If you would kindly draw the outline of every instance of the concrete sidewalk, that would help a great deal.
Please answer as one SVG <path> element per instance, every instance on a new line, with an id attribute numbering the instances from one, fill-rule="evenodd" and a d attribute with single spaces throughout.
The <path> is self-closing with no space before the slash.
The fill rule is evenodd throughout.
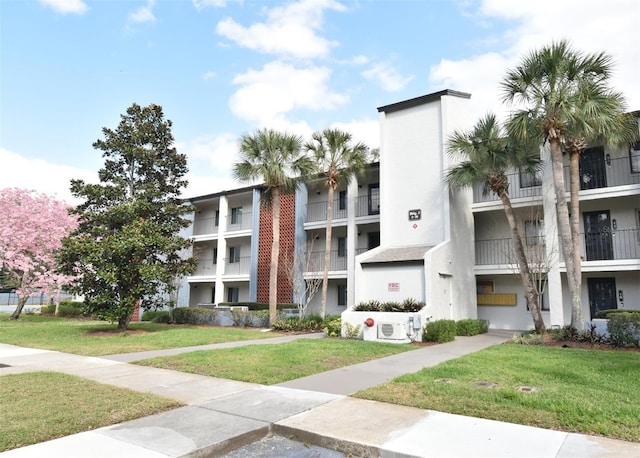
<path id="1" fill-rule="evenodd" d="M 113 385 L 156 394 L 182 401 L 187 406 L 167 412 L 2 453 L 2 458 L 43 457 L 138 457 L 142 458 L 220 456 L 239 450 L 248 453 L 257 448 L 240 448 L 275 435 L 293 438 L 298 441 L 340 451 L 342 455 L 323 449 L 308 449 L 309 454 L 299 456 L 408 457 L 635 457 L 640 456 L 640 444 L 548 430 L 346 397 L 345 395 L 407 373 L 505 341 L 508 337 L 489 334 L 472 337 L 458 337 L 454 342 L 428 347 L 270 387 L 124 363 L 116 356 L 94 358 L 0 344 L 0 363 L 8 366 L 0 369 L 0 375 L 39 370 L 58 371 Z M 285 455 L 277 448 L 262 456 L 280 457 Z M 151 356 L 147 352 L 136 355 L 134 360 Z M 251 342 L 260 344 L 275 343 L 272 339 Z M 153 356 L 160 356 L 162 352 L 153 352 Z M 287 456 L 298 456 L 295 451 Z"/>

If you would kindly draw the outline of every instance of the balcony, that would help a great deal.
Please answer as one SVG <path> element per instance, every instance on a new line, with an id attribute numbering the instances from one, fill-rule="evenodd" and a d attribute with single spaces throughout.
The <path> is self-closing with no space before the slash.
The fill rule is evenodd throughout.
<path id="1" fill-rule="evenodd" d="M 581 253 L 584 261 L 625 260 L 640 259 L 640 229 L 619 229 L 615 231 L 581 233 Z M 511 239 L 476 240 L 475 244 L 476 265 L 516 265 L 516 260 Z M 542 238 L 525 238 L 523 241 L 529 262 L 534 265 L 543 265 L 547 261 Z"/>
<path id="2" fill-rule="evenodd" d="M 319 202 L 307 203 L 307 213 L 306 222 L 310 222 L 327 221 L 327 215 L 328 201 L 323 201 Z M 335 199 L 333 206 L 333 220 L 345 218 L 347 217 L 347 211 L 346 204 L 342 210 L 339 206 L 339 199 Z"/>
<path id="3" fill-rule="evenodd" d="M 376 215 L 380 215 L 380 204 L 379 195 L 374 195 L 372 196 L 363 196 L 357 197 L 355 201 L 356 205 L 356 217 L 360 217 Z"/>
<path id="4" fill-rule="evenodd" d="M 225 258 L 225 267 L 224 274 L 232 276 L 243 275 L 249 275 L 250 271 L 251 263 L 251 256 L 235 258 Z"/>
<path id="5" fill-rule="evenodd" d="M 215 217 L 211 217 L 209 218 L 194 219 L 193 235 L 198 236 L 209 235 L 218 233 L 218 227 L 215 223 Z"/>
<path id="6" fill-rule="evenodd" d="M 343 271 L 347 270 L 347 257 L 345 251 L 332 250 L 330 253 L 330 264 L 329 271 Z M 307 264 L 309 271 L 319 272 L 324 271 L 325 251 L 314 251 L 307 254 L 308 260 Z"/>
<path id="7" fill-rule="evenodd" d="M 198 258 L 198 263 L 194 276 L 216 276 L 217 267 L 215 263 L 213 258 Z"/>
<path id="8" fill-rule="evenodd" d="M 235 231 L 250 230 L 252 227 L 252 219 L 251 212 L 243 212 L 241 213 L 231 214 L 227 216 L 227 231 L 231 232 Z"/>
<path id="9" fill-rule="evenodd" d="M 597 189 L 640 184 L 640 173 L 631 173 L 630 159 L 627 157 L 612 159 L 604 159 L 600 162 L 594 163 L 589 163 L 589 168 L 581 167 L 580 176 L 581 190 Z M 540 178 L 535 179 L 531 176 L 523 177 L 523 183 L 519 173 L 506 174 L 509 181 L 509 195 L 510 199 L 541 197 L 542 189 Z M 493 193 L 482 195 L 482 185 L 475 185 L 473 189 L 473 203 L 500 201 L 499 197 Z M 570 181 L 570 169 L 567 164 L 564 168 L 565 189 L 569 193 Z"/>

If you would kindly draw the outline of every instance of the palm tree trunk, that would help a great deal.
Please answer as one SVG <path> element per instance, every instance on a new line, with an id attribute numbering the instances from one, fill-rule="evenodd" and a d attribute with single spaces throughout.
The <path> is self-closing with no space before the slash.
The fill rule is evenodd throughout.
<path id="1" fill-rule="evenodd" d="M 570 216 L 572 240 L 572 247 L 574 258 L 574 281 L 578 292 L 580 292 L 582 283 L 581 264 L 582 261 L 581 254 L 580 217 L 579 203 L 580 181 L 579 167 L 580 151 L 570 153 Z M 572 319 L 571 326 L 578 329 L 579 324 L 582 331 L 582 306 L 580 301 L 579 313 L 574 314 L 572 307 Z"/>
<path id="2" fill-rule="evenodd" d="M 536 332 L 541 335 L 545 333 L 546 329 L 542 315 L 539 301 L 539 297 L 535 289 L 533 277 L 530 270 L 521 237 L 518 230 L 511 203 L 507 193 L 503 191 L 500 196 L 511 232 L 511 236 L 515 252 L 520 274 L 525 291 L 525 299 L 533 320 Z"/>
<path id="3" fill-rule="evenodd" d="M 330 263 L 332 229 L 334 187 L 330 185 L 328 189 L 327 218 L 324 264 L 321 303 L 321 317 L 325 319 L 326 311 L 326 305 L 328 289 L 328 278 Z"/>
<path id="4" fill-rule="evenodd" d="M 276 321 L 277 313 L 277 282 L 279 255 L 280 223 L 280 189 L 276 187 L 272 189 L 272 239 L 271 258 L 270 269 L 269 292 L 269 322 L 271 326 Z"/>
<path id="5" fill-rule="evenodd" d="M 549 139 L 551 152 L 555 191 L 556 197 L 556 208 L 561 242 L 567 274 L 567 279 L 572 300 L 572 311 L 571 326 L 580 331 L 584 330 L 582 319 L 582 308 L 580 292 L 577 287 L 576 281 L 577 275 L 575 263 L 573 240 L 565 192 L 563 162 L 560 141 L 557 137 Z"/>

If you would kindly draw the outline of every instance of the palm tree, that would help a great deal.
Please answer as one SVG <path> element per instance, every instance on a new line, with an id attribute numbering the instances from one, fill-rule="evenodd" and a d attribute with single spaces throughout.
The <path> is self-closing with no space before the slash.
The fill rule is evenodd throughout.
<path id="1" fill-rule="evenodd" d="M 250 135 L 243 135 L 239 141 L 239 149 L 241 160 L 234 165 L 233 175 L 236 180 L 243 182 L 254 182 L 262 180 L 264 188 L 261 199 L 263 206 L 272 210 L 272 231 L 273 235 L 271 254 L 269 290 L 269 320 L 272 325 L 276 319 L 277 311 L 277 281 L 279 254 L 280 224 L 280 198 L 282 193 L 294 193 L 299 181 L 310 173 L 314 167 L 312 161 L 301 152 L 302 141 L 300 137 L 272 130 L 262 129 Z"/>
<path id="2" fill-rule="evenodd" d="M 608 80 L 611 74 L 611 57 L 602 52 L 587 55 L 573 50 L 565 40 L 528 54 L 514 70 L 510 70 L 502 84 L 504 99 L 508 103 L 524 105 L 524 109 L 516 111 L 508 123 L 509 134 L 519 138 L 537 138 L 541 144 L 548 142 L 550 148 L 560 236 L 572 301 L 571 326 L 579 330 L 585 330 L 582 315 L 581 288 L 582 277 L 579 226 L 579 154 L 591 141 L 615 138 L 624 124 L 620 122 L 624 109 L 622 96 L 608 88 Z M 571 153 L 571 220 L 566 199 L 563 165 L 563 152 Z"/>
<path id="3" fill-rule="evenodd" d="M 341 185 L 350 182 L 355 176 L 363 173 L 367 162 L 367 147 L 361 142 L 352 145 L 352 134 L 336 129 L 325 129 L 324 131 L 313 133 L 312 142 L 305 144 L 305 149 L 313 154 L 317 167 L 324 176 L 326 185 L 328 189 L 327 218 L 324 264 L 321 303 L 321 316 L 325 318 L 328 286 L 328 277 L 330 262 L 332 227 L 333 203 L 335 190 Z"/>
<path id="4" fill-rule="evenodd" d="M 541 311 L 539 297 L 529 265 L 508 192 L 509 183 L 506 174 L 507 169 L 514 169 L 532 173 L 539 167 L 539 153 L 524 145 L 518 145 L 502 134 L 500 126 L 493 114 L 482 117 L 470 132 L 455 132 L 449 137 L 447 151 L 452 159 L 461 160 L 458 165 L 448 170 L 445 180 L 453 187 L 468 187 L 482 182 L 484 194 L 493 192 L 501 199 L 509 226 L 519 272 L 525 292 L 525 298 L 533 320 L 536 333 L 543 334 L 546 330 Z"/>

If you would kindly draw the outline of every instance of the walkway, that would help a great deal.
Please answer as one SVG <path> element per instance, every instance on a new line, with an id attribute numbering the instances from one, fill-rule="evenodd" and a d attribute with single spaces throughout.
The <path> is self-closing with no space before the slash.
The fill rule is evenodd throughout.
<path id="1" fill-rule="evenodd" d="M 1 458 L 48 457 L 72 458 L 90 456 L 94 458 L 126 457 L 147 458 L 202 456 L 221 456 L 248 444 L 254 443 L 272 435 L 287 437 L 359 457 L 379 456 L 392 457 L 538 457 L 546 458 L 591 457 L 640 457 L 640 444 L 536 428 L 352 398 L 347 395 L 401 375 L 508 340 L 504 335 L 486 334 L 472 337 L 459 337 L 453 342 L 424 348 L 272 386 L 258 385 L 130 364 L 126 361 L 205 348 L 177 349 L 95 358 L 0 344 L 0 363 L 8 365 L 0 370 L 0 375 L 41 370 L 64 372 L 104 383 L 168 397 L 184 402 L 186 406 L 167 412 L 2 453 Z M 220 348 L 231 345 L 275 343 L 283 338 L 240 343 L 211 345 L 206 348 Z M 336 452 L 313 448 L 313 456 L 336 456 Z M 275 454 L 259 456 L 284 456 L 276 450 Z M 309 336 L 294 336 L 283 339 L 305 338 Z"/>

